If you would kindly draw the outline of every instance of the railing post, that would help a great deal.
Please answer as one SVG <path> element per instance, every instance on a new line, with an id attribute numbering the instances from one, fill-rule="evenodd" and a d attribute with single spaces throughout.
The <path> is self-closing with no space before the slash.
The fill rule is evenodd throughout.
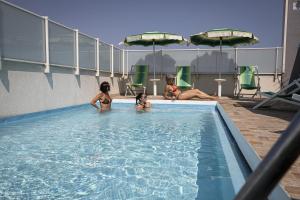
<path id="1" fill-rule="evenodd" d="M 127 78 L 128 76 L 129 72 L 128 63 L 129 65 L 128 54 L 128 50 L 126 50 L 126 65 L 127 73 Z"/>
<path id="2" fill-rule="evenodd" d="M 44 73 L 50 73 L 49 55 L 49 33 L 48 22 L 48 18 L 47 16 L 43 16 L 45 25 L 44 28 L 45 44 L 45 68 Z"/>
<path id="3" fill-rule="evenodd" d="M 110 65 L 111 70 L 111 74 L 110 77 L 114 77 L 114 67 L 113 69 L 114 65 L 114 46 L 111 44 L 110 58 L 111 62 L 110 61 L 111 67 Z"/>
<path id="4" fill-rule="evenodd" d="M 96 38 L 96 75 L 95 76 L 99 77 L 100 73 L 99 62 L 99 54 L 100 56 L 99 51 L 99 38 Z"/>
<path id="5" fill-rule="evenodd" d="M 124 73 L 125 69 L 125 51 L 123 48 L 122 53 L 122 76 L 124 79 L 125 75 L 125 71 Z"/>
<path id="6" fill-rule="evenodd" d="M 278 75 L 278 70 L 277 72 L 278 64 L 278 47 L 276 47 L 275 56 L 275 70 L 274 83 L 276 79 L 277 81 Z"/>
<path id="7" fill-rule="evenodd" d="M 240 90 L 238 82 L 238 48 L 234 48 L 235 50 L 235 67 L 234 78 L 235 84 L 234 82 L 235 86 L 234 91 L 234 96 L 236 96 L 239 90 Z"/>
<path id="8" fill-rule="evenodd" d="M 79 36 L 78 29 L 75 29 L 75 49 L 76 47 L 75 52 L 75 75 L 79 75 L 80 74 L 79 65 Z"/>

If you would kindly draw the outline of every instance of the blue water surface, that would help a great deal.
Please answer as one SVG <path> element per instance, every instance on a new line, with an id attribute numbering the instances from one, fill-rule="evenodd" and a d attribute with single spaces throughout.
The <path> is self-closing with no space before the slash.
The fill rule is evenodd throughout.
<path id="1" fill-rule="evenodd" d="M 47 114 L 42 114 L 6 123 L 0 123 L 0 198 L 11 199 L 167 199 L 188 199 L 211 200 L 232 199 L 235 193 L 233 180 L 225 156 L 216 124 L 216 112 L 214 106 L 183 105 L 154 105 L 150 112 L 136 112 L 132 104 L 115 103 L 111 112 L 99 113 L 92 107 L 88 105 Z"/>

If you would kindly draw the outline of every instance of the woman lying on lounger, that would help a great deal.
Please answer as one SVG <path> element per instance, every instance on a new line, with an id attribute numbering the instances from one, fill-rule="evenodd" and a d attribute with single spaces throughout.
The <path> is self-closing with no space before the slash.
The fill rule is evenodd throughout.
<path id="1" fill-rule="evenodd" d="M 170 100 L 176 100 L 174 99 L 181 100 L 189 100 L 193 98 L 205 99 L 216 100 L 216 97 L 211 96 L 197 89 L 193 89 L 187 90 L 182 92 L 174 83 L 174 79 L 175 79 L 172 75 L 168 75 L 166 78 L 167 85 L 166 86 L 164 92 L 164 98 Z"/>

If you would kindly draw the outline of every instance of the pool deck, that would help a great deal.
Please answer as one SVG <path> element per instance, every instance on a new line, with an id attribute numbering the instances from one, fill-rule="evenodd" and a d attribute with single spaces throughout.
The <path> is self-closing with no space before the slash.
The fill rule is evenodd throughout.
<path id="1" fill-rule="evenodd" d="M 295 109 L 283 104 L 275 107 L 260 109 L 256 110 L 252 110 L 252 107 L 256 104 L 258 100 L 253 101 L 248 99 L 244 100 L 240 100 L 228 98 L 225 97 L 217 101 L 220 103 L 235 125 L 260 157 L 260 158 L 264 158 L 264 157 L 278 138 L 288 126 L 293 117 L 296 113 Z M 291 197 L 291 198 L 296 200 L 300 200 L 300 157 L 284 177 L 281 181 L 281 184 Z M 160 96 L 148 96 L 149 99 L 164 99 Z M 114 96 L 112 98 L 132 98 L 134 97 Z"/>

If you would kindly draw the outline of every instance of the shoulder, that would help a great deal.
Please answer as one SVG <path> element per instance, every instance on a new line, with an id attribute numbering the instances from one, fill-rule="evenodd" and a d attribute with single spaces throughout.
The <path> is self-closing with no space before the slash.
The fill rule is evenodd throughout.
<path id="1" fill-rule="evenodd" d="M 98 98 L 101 98 L 105 95 L 103 93 L 99 93 L 95 96 Z"/>
<path id="2" fill-rule="evenodd" d="M 166 85 L 165 88 L 165 90 L 168 90 L 173 87 L 170 85 Z"/>

